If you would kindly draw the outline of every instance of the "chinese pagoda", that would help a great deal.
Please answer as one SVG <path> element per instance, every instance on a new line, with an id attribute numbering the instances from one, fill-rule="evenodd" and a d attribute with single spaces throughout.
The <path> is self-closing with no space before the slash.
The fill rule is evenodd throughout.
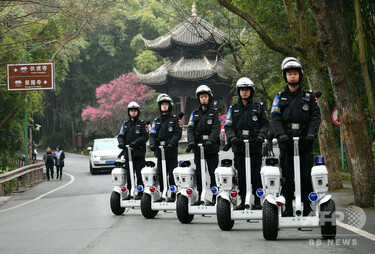
<path id="1" fill-rule="evenodd" d="M 215 106 L 221 108 L 221 113 L 225 114 L 229 107 L 232 99 L 232 94 L 231 81 L 224 73 L 224 65 L 221 59 L 222 50 L 225 45 L 225 34 L 212 25 L 198 16 L 195 5 L 193 3 L 192 12 L 192 16 L 184 22 L 180 24 L 168 33 L 153 40 L 148 40 L 142 37 L 148 49 L 168 59 L 164 64 L 154 71 L 143 75 L 134 69 L 141 83 L 148 86 L 161 93 L 167 93 L 176 101 L 177 97 L 180 103 L 181 111 L 188 114 L 199 105 L 195 96 L 195 91 L 198 86 L 202 84 L 208 85 L 213 90 Z"/>

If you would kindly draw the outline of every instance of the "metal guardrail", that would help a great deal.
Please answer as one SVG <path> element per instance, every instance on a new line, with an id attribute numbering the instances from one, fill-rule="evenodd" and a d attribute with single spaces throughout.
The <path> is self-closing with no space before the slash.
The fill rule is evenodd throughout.
<path id="1" fill-rule="evenodd" d="M 22 167 L 0 175 L 0 196 L 5 196 L 5 184 L 8 183 L 9 185 L 9 194 L 13 193 L 13 183 L 15 180 L 15 191 L 19 191 L 19 185 L 20 179 L 22 182 L 22 187 L 26 188 L 26 185 L 31 186 L 38 183 L 42 181 L 43 175 L 44 162 L 37 162 L 37 163 Z"/>

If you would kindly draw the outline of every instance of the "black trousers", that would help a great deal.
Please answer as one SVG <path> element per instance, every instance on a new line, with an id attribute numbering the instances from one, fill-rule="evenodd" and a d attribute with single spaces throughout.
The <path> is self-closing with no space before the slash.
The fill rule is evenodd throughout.
<path id="1" fill-rule="evenodd" d="M 166 162 L 166 168 L 167 174 L 169 178 L 169 186 L 171 185 L 175 185 L 175 183 L 173 175 L 173 170 L 177 167 L 178 163 L 177 158 L 173 159 L 167 159 Z M 161 193 L 164 190 L 163 179 L 162 167 L 161 160 L 162 162 L 161 158 L 158 158 L 157 164 L 158 170 L 159 179 L 160 189 Z"/>
<path id="2" fill-rule="evenodd" d="M 54 171 L 54 165 L 52 164 L 45 164 L 46 168 L 46 172 L 47 180 L 51 179 L 50 178 L 50 174 L 51 174 L 51 178 L 53 179 Z"/>
<path id="3" fill-rule="evenodd" d="M 245 162 L 245 154 L 243 153 L 234 153 L 234 166 L 238 173 L 238 180 L 239 194 L 241 197 L 242 202 L 246 201 L 245 200 L 246 192 L 246 173 Z M 262 187 L 260 172 L 262 163 L 262 154 L 260 153 L 252 153 L 250 154 L 251 160 L 251 175 L 252 193 L 255 195 L 257 189 Z"/>
<path id="4" fill-rule="evenodd" d="M 280 165 L 282 169 L 282 175 L 285 179 L 285 184 L 282 190 L 282 192 L 286 199 L 286 206 L 291 206 L 294 195 L 295 188 L 294 177 L 294 155 L 293 150 L 289 150 L 280 149 Z M 311 170 L 313 165 L 313 161 L 312 150 L 299 150 L 300 158 L 300 173 L 301 195 L 301 200 L 306 204 L 310 202 L 308 198 L 309 193 L 313 191 L 311 179 Z"/>
<path id="5" fill-rule="evenodd" d="M 207 165 L 208 170 L 210 177 L 211 182 L 210 183 L 210 187 L 216 186 L 216 184 L 214 172 L 218 165 L 219 161 L 219 157 L 217 153 L 208 153 L 210 154 L 205 154 L 205 158 Z M 202 191 L 202 184 L 201 169 L 200 154 L 195 154 L 194 157 L 194 162 L 196 167 L 196 171 L 197 189 L 200 195 Z"/>
<path id="6" fill-rule="evenodd" d="M 134 158 L 133 161 L 133 170 L 135 173 L 137 180 L 136 184 L 138 185 L 136 187 L 139 185 L 143 185 L 142 177 L 141 173 L 141 169 L 145 166 L 145 158 L 143 157 L 139 158 Z M 127 160 L 125 166 L 127 177 L 127 187 L 130 191 L 131 185 L 129 165 L 128 161 Z"/>
<path id="7" fill-rule="evenodd" d="M 56 179 L 60 178 L 60 180 L 62 176 L 62 172 L 63 166 L 56 166 L 57 174 L 57 178 Z"/>

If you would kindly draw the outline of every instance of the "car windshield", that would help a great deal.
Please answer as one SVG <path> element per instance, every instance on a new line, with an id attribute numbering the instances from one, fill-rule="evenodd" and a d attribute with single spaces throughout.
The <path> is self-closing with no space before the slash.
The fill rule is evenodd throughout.
<path id="1" fill-rule="evenodd" d="M 113 150 L 121 150 L 118 147 L 118 141 L 115 139 L 110 139 L 108 140 L 104 140 L 96 141 L 94 142 L 94 146 L 93 151 Z"/>

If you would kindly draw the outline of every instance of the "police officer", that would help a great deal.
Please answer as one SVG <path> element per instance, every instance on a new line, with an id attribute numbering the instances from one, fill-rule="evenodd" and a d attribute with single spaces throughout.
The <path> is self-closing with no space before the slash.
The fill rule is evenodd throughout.
<path id="1" fill-rule="evenodd" d="M 234 165 L 237 170 L 238 174 L 239 195 L 241 198 L 241 204 L 234 209 L 241 210 L 245 209 L 246 184 L 245 153 L 244 139 L 248 139 L 250 143 L 251 169 L 251 176 L 252 192 L 255 196 L 253 209 L 261 209 L 260 199 L 255 194 L 256 190 L 262 187 L 260 173 L 262 161 L 262 144 L 268 132 L 269 126 L 267 115 L 262 102 L 253 102 L 253 98 L 255 91 L 255 85 L 248 77 L 241 77 L 236 84 L 236 88 L 239 98 L 238 103 L 230 106 L 224 128 L 227 138 L 232 144 L 232 148 L 234 155 Z"/>
<path id="2" fill-rule="evenodd" d="M 160 117 L 154 119 L 150 133 L 150 149 L 155 152 L 155 155 L 158 159 L 157 164 L 159 175 L 160 192 L 164 190 L 161 160 L 161 152 L 159 146 L 164 143 L 165 150 L 166 168 L 167 173 L 169 177 L 169 185 L 175 185 L 173 174 L 173 169 L 177 167 L 178 163 L 177 159 L 178 151 L 178 142 L 181 138 L 182 134 L 182 123 L 178 116 L 174 115 L 170 115 L 173 108 L 173 100 L 169 96 L 165 94 L 158 95 L 157 101 L 161 115 Z M 175 202 L 175 193 L 172 193 L 171 197 L 166 201 L 171 202 Z"/>
<path id="3" fill-rule="evenodd" d="M 136 175 L 137 181 L 137 185 L 143 186 L 143 183 L 141 174 L 141 170 L 145 165 L 145 161 L 146 143 L 148 140 L 149 135 L 148 134 L 149 130 L 147 125 L 144 121 L 139 119 L 141 108 L 137 102 L 133 101 L 128 104 L 127 108 L 129 119 L 123 123 L 118 137 L 119 148 L 123 149 L 123 153 L 126 160 L 125 166 L 127 175 L 128 183 L 128 189 L 131 189 L 130 182 L 131 184 L 130 177 L 128 151 L 125 145 L 129 145 L 132 149 L 132 154 L 133 168 Z M 141 199 L 143 193 L 139 191 L 135 199 Z M 131 199 L 130 195 L 125 199 Z"/>
<path id="4" fill-rule="evenodd" d="M 196 94 L 200 107 L 192 112 L 189 121 L 187 134 L 189 150 L 194 148 L 194 162 L 196 166 L 197 188 L 199 193 L 198 200 L 192 205 L 200 205 L 200 197 L 202 190 L 201 168 L 200 159 L 200 148 L 196 145 L 201 142 L 204 146 L 204 154 L 211 180 L 210 187 L 216 186 L 215 177 L 214 172 L 218 165 L 219 157 L 220 140 L 219 138 L 221 126 L 221 122 L 220 122 L 217 108 L 213 108 L 210 106 L 213 96 L 211 89 L 206 85 L 200 85 L 196 90 Z M 216 195 L 213 195 L 212 202 L 214 205 L 216 201 Z"/>
<path id="5" fill-rule="evenodd" d="M 282 92 L 276 95 L 272 106 L 271 115 L 272 119 L 271 123 L 273 131 L 278 140 L 280 151 L 280 164 L 285 182 L 283 189 L 286 200 L 286 208 L 282 216 L 293 216 L 292 202 L 294 195 L 294 169 L 293 156 L 294 154 L 292 137 L 300 137 L 299 149 L 301 177 L 301 198 L 304 205 L 303 216 L 307 216 L 312 211 L 310 205 L 308 198 L 308 194 L 312 191 L 311 175 L 311 169 L 313 165 L 313 160 L 312 153 L 313 143 L 318 134 L 319 127 L 321 120 L 320 110 L 315 96 L 311 90 L 304 90 L 301 83 L 303 76 L 303 69 L 301 63 L 295 58 L 289 57 L 283 60 L 281 68 L 283 79 L 287 84 Z"/>

